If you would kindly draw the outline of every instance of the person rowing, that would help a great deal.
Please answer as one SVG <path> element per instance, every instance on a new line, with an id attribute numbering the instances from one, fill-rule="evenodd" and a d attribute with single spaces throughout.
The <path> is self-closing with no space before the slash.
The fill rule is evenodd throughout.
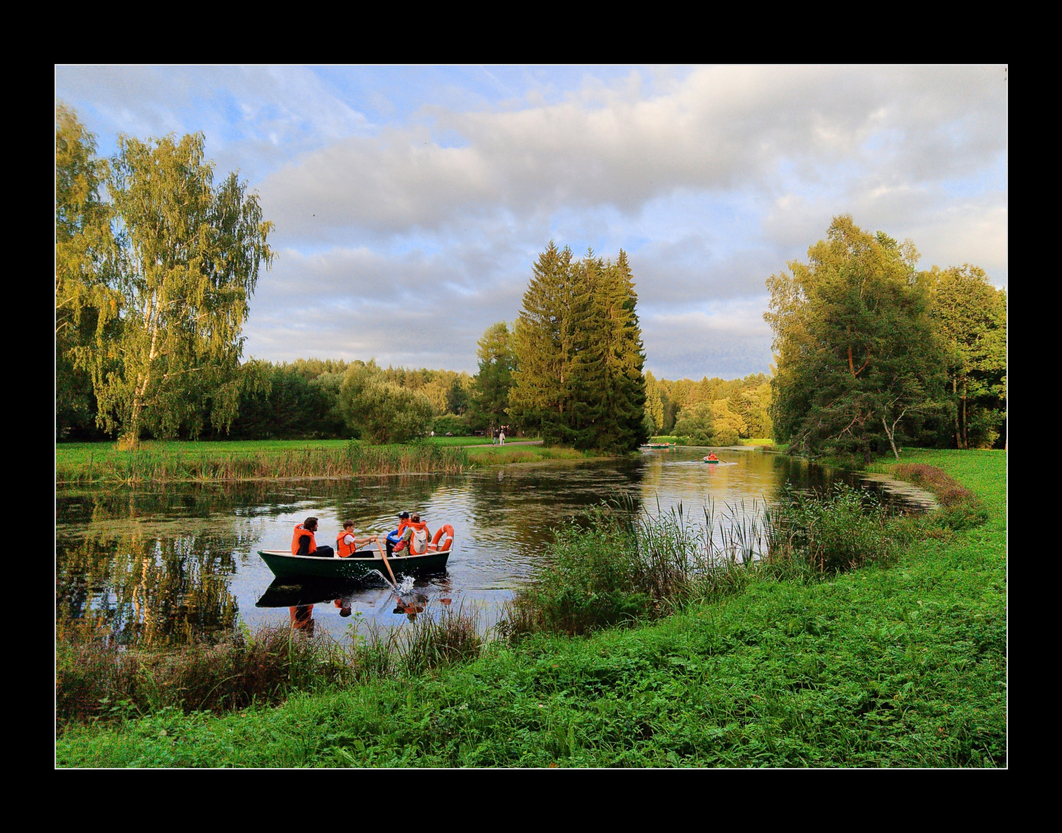
<path id="1" fill-rule="evenodd" d="M 378 541 L 377 536 L 368 536 L 363 538 L 359 538 L 354 535 L 354 522 L 349 520 L 344 522 L 343 527 L 343 531 L 337 536 L 336 543 L 336 550 L 339 557 L 349 557 L 355 553 L 361 546 Z"/>

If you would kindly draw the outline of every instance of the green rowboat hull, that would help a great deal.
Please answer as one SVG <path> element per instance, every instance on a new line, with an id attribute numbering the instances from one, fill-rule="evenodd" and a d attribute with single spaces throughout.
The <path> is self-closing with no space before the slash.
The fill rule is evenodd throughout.
<path id="1" fill-rule="evenodd" d="M 335 579 L 358 580 L 378 572 L 386 576 L 388 571 L 382 559 L 370 552 L 358 552 L 346 558 L 335 557 L 295 556 L 283 551 L 259 551 L 258 553 L 277 578 L 293 580 L 318 579 Z M 447 551 L 426 553 L 421 555 L 405 556 L 390 555 L 387 560 L 396 576 L 404 574 L 413 575 L 442 572 L 453 549 Z"/>

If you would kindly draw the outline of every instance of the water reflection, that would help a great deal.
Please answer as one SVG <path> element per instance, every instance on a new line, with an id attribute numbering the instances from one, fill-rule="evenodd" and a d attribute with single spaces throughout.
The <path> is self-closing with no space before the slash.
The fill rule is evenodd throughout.
<path id="1" fill-rule="evenodd" d="M 681 504 L 689 518 L 703 517 L 701 507 L 727 508 L 735 520 L 776 498 L 783 486 L 818 490 L 848 476 L 779 456 L 749 451 L 718 451 L 720 466 L 702 463 L 703 449 L 651 450 L 635 461 L 520 466 L 458 475 L 421 476 L 170 486 L 155 488 L 60 491 L 56 504 L 56 614 L 59 622 L 97 616 L 118 638 L 168 646 L 199 637 L 217 638 L 239 627 L 287 626 L 293 609 L 312 604 L 316 630 L 343 637 L 352 621 L 393 627 L 440 604 L 463 606 L 489 627 L 514 589 L 531 574 L 556 526 L 590 505 L 623 495 L 636 512 L 668 512 Z M 433 532 L 446 522 L 455 528 L 455 547 L 445 575 L 425 578 L 395 594 L 385 582 L 370 580 L 353 587 L 306 590 L 300 601 L 272 605 L 273 577 L 256 553 L 260 549 L 288 549 L 293 527 L 311 514 L 319 518 L 322 544 L 340 532 L 344 520 L 353 520 L 359 535 L 383 535 L 395 528 L 400 510 L 419 511 Z"/>

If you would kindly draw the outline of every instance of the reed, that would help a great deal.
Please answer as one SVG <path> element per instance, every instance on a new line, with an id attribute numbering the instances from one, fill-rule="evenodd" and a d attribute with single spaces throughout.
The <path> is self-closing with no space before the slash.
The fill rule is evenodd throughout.
<path id="1" fill-rule="evenodd" d="M 400 655 L 406 673 L 413 676 L 432 670 L 472 661 L 478 657 L 484 643 L 480 635 L 478 615 L 461 607 L 455 610 L 447 606 L 440 612 L 428 610 L 417 614 L 410 628 L 405 631 Z"/>
<path id="2" fill-rule="evenodd" d="M 134 451 L 121 451 L 104 444 L 96 444 L 86 452 L 83 448 L 58 446 L 56 452 L 56 482 L 60 485 L 111 483 L 130 485 L 151 482 L 197 482 L 292 478 L 337 478 L 364 475 L 423 473 L 458 473 L 470 467 L 471 462 L 463 448 L 421 443 L 407 445 L 367 446 L 352 441 L 311 444 L 235 443 L 230 447 L 223 443 L 146 443 Z"/>
<path id="3" fill-rule="evenodd" d="M 757 502 L 704 506 L 702 524 L 690 522 L 681 503 L 655 516 L 640 512 L 631 497 L 621 494 L 587 511 L 559 529 L 536 574 L 509 604 L 500 632 L 512 641 L 538 631 L 573 635 L 664 616 L 694 601 L 702 601 L 740 591 L 752 580 L 754 570 L 780 577 L 810 580 L 872 564 L 891 562 L 899 552 L 897 525 L 873 498 L 849 487 L 838 486 L 825 498 L 799 494 L 786 495 L 773 509 Z"/>
<path id="4" fill-rule="evenodd" d="M 763 561 L 771 571 L 790 578 L 832 575 L 876 563 L 883 564 L 891 562 L 899 554 L 898 529 L 895 521 L 873 495 L 842 484 L 835 484 L 827 495 L 819 496 L 793 492 L 786 493 L 766 515 L 767 558 Z"/>
<path id="5" fill-rule="evenodd" d="M 273 705 L 284 701 L 295 691 L 326 691 L 401 675 L 412 676 L 431 670 L 471 661 L 479 656 L 483 643 L 476 614 L 447 607 L 440 612 L 419 612 L 407 628 L 370 627 L 360 634 L 357 622 L 351 626 L 351 639 L 342 644 L 323 633 L 310 638 L 289 628 L 265 628 L 253 634 L 243 632 L 217 644 L 196 643 L 178 648 L 152 649 L 121 647 L 102 619 L 62 620 L 58 626 L 56 648 L 56 715 L 59 726 L 128 718 L 174 709 L 188 713 L 202 711 L 221 713 L 244 708 L 252 704 Z"/>
<path id="6" fill-rule="evenodd" d="M 354 678 L 338 645 L 332 641 L 303 639 L 287 628 L 267 628 L 252 636 L 238 634 L 229 640 L 215 645 L 199 643 L 176 649 L 154 651 L 122 648 L 107 632 L 90 621 L 64 625 L 64 632 L 58 635 L 56 650 L 56 718 L 60 724 L 142 715 L 169 708 L 219 713 L 256 704 L 277 704 L 294 691 L 312 689 Z"/>

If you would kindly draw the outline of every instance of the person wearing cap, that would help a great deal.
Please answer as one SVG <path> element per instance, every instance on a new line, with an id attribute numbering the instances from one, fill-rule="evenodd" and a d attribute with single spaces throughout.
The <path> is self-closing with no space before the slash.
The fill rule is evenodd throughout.
<path id="1" fill-rule="evenodd" d="M 335 555 L 333 548 L 327 545 L 317 546 L 314 538 L 318 527 L 318 518 L 309 516 L 303 523 L 296 526 L 293 533 L 291 549 L 293 555 L 300 555 L 322 557 L 331 557 Z"/>
<path id="2" fill-rule="evenodd" d="M 388 556 L 392 555 L 394 548 L 401 538 L 404 531 L 405 527 L 410 521 L 410 514 L 406 510 L 398 514 L 399 522 L 398 528 L 390 534 L 386 536 L 386 550 Z"/>
<path id="3" fill-rule="evenodd" d="M 426 552 L 428 543 L 431 539 L 431 533 L 426 523 L 422 522 L 418 513 L 414 513 L 410 519 L 401 523 L 399 529 L 399 541 L 394 547 L 394 552 L 403 555 L 417 555 Z"/>

